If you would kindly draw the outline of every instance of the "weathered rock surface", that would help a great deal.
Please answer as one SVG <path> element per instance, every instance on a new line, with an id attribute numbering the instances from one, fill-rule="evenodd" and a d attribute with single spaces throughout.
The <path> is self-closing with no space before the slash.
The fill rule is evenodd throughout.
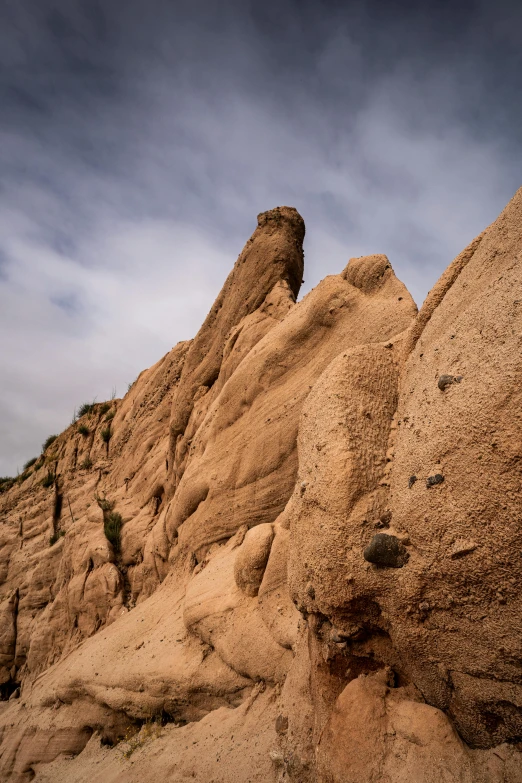
<path id="1" fill-rule="evenodd" d="M 170 426 L 170 444 L 171 470 L 175 487 L 183 471 L 187 442 L 183 437 L 193 410 L 196 393 L 202 386 L 209 390 L 218 379 L 223 361 L 231 346 L 226 346 L 227 340 L 236 343 L 242 331 L 252 332 L 252 323 L 243 323 L 243 329 L 236 329 L 239 323 L 261 307 L 265 301 L 264 319 L 257 319 L 256 338 L 248 340 L 248 348 L 252 347 L 266 329 L 260 322 L 274 317 L 272 312 L 280 309 L 278 300 L 272 301 L 274 287 L 286 287 L 284 293 L 295 301 L 303 278 L 303 252 L 302 247 L 305 231 L 304 221 L 294 208 L 280 207 L 258 215 L 258 226 L 242 252 L 205 321 L 189 348 L 175 395 Z"/>
<path id="2" fill-rule="evenodd" d="M 394 646 L 411 652 L 411 676 L 429 703 L 448 711 L 465 741 L 481 748 L 522 736 L 522 614 L 521 610 L 522 550 L 518 543 L 522 502 L 520 469 L 522 420 L 522 310 L 516 296 L 521 284 L 522 218 L 522 194 L 520 190 L 495 223 L 482 234 L 465 264 L 429 318 L 401 372 L 401 391 L 395 421 L 397 425 L 390 481 L 390 509 L 410 535 L 412 555 L 403 587 L 388 585 L 385 612 L 393 617 Z M 441 473 L 445 482 L 427 490 L 419 480 L 408 492 L 407 481 L 411 472 L 421 477 Z M 447 371 L 466 380 L 441 392 L 433 381 Z M 463 558 L 451 557 L 459 539 L 472 539 L 478 546 Z M 419 612 L 419 603 L 430 604 L 424 619 Z"/>
<path id="3" fill-rule="evenodd" d="M 0 496 L 0 780 L 10 781 L 136 783 L 152 779 L 321 783 L 522 782 L 522 637 L 520 516 L 522 306 L 516 296 L 522 278 L 522 190 L 499 218 L 451 264 L 419 312 L 384 254 L 350 260 L 342 274 L 327 277 L 297 305 L 295 300 L 302 280 L 304 223 L 296 211 L 284 206 L 263 214 L 199 333 L 141 374 L 124 399 L 100 404 L 61 434 L 23 478 Z M 121 540 L 108 541 L 105 526 L 111 514 L 121 515 Z"/>
<path id="4" fill-rule="evenodd" d="M 386 679 L 387 672 L 383 670 L 375 675 L 359 677 L 346 686 L 336 702 L 320 739 L 317 756 L 319 779 L 333 783 L 357 783 L 362 780 L 401 783 L 408 781 L 421 781 L 425 783 L 480 783 L 491 780 L 501 780 L 506 771 L 512 781 L 520 778 L 517 755 L 509 746 L 503 747 L 495 759 L 467 749 L 448 719 L 442 712 L 420 701 L 405 688 L 390 688 Z"/>
<path id="5" fill-rule="evenodd" d="M 231 537 L 242 524 L 250 526 L 273 522 L 283 510 L 294 488 L 297 471 L 297 430 L 302 407 L 315 381 L 340 351 L 356 345 L 387 339 L 408 326 L 415 312 L 415 306 L 404 287 L 396 278 L 385 255 L 368 258 L 368 265 L 376 279 L 370 293 L 347 282 L 353 265 L 360 275 L 365 259 L 354 259 L 341 275 L 327 277 L 263 337 L 239 364 L 195 431 L 188 429 L 193 436 L 182 479 L 166 513 L 166 534 L 168 543 L 190 548 L 198 555 L 210 544 Z"/>

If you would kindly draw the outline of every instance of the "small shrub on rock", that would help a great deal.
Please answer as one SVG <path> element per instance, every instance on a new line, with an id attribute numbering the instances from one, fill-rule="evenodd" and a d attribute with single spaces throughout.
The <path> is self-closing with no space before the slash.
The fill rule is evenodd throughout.
<path id="1" fill-rule="evenodd" d="M 104 532 L 107 539 L 113 546 L 115 550 L 120 550 L 122 519 L 121 514 L 111 511 L 104 514 Z"/>
<path id="2" fill-rule="evenodd" d="M 48 469 L 47 475 L 43 478 L 41 483 L 44 488 L 47 488 L 53 485 L 55 481 L 56 477 L 55 473 L 53 471 L 49 470 Z"/>
<path id="3" fill-rule="evenodd" d="M 11 477 L 0 477 L 0 494 L 8 491 L 15 483 L 15 478 Z"/>
<path id="4" fill-rule="evenodd" d="M 133 752 L 144 745 L 148 742 L 161 736 L 162 730 L 161 719 L 157 718 L 150 718 L 139 728 L 136 726 L 130 726 L 120 744 L 121 746 L 119 749 L 121 754 L 124 759 L 129 759 Z"/>
<path id="5" fill-rule="evenodd" d="M 94 409 L 96 404 L 94 400 L 92 403 L 84 403 L 78 408 L 77 415 L 78 419 L 86 415 L 91 413 Z"/>
<path id="6" fill-rule="evenodd" d="M 49 447 L 57 438 L 59 436 L 55 435 L 52 435 L 47 438 L 42 446 L 42 452 L 45 452 Z"/>
<path id="7" fill-rule="evenodd" d="M 114 503 L 105 497 L 101 497 L 95 494 L 95 499 L 102 511 L 105 512 L 111 511 L 113 507 Z"/>

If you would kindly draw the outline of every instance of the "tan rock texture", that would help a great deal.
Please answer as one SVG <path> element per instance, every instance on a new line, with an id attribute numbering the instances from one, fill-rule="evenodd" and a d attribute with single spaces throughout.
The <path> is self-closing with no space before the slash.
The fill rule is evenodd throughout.
<path id="1" fill-rule="evenodd" d="M 522 194 L 520 190 L 498 219 L 460 254 L 430 293 L 420 313 L 384 255 L 355 258 L 296 304 L 303 273 L 304 222 L 294 208 L 282 207 L 263 213 L 199 333 L 141 374 L 123 399 L 96 405 L 56 439 L 0 500 L 0 781 L 143 783 L 147 780 L 298 783 L 522 783 L 521 431 L 522 427 Z"/>
<path id="2" fill-rule="evenodd" d="M 225 354 L 226 341 L 236 342 L 242 331 L 252 331 L 252 324 L 243 324 L 243 330 L 236 330 L 239 323 L 260 308 L 268 297 L 263 319 L 257 319 L 256 337 L 248 341 L 249 349 L 267 329 L 258 322 L 272 317 L 272 311 L 278 311 L 278 301 L 272 302 L 270 298 L 273 287 L 285 286 L 288 294 L 294 301 L 302 282 L 304 265 L 302 248 L 305 231 L 304 221 L 294 208 L 280 207 L 258 215 L 258 224 L 254 233 L 245 246 L 204 323 L 189 348 L 175 397 L 170 424 L 170 439 L 171 468 L 175 487 L 183 471 L 185 453 L 191 439 L 182 438 L 193 410 L 196 393 L 201 388 L 210 389 L 218 379 Z"/>

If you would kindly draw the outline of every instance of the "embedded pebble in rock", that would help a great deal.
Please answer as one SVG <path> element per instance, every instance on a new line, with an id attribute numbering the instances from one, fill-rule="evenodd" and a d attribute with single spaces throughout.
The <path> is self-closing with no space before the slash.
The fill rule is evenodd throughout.
<path id="1" fill-rule="evenodd" d="M 409 477 L 408 484 L 408 488 L 411 489 L 414 484 L 415 484 L 417 480 L 417 476 L 413 475 Z"/>
<path id="2" fill-rule="evenodd" d="M 277 734 L 286 734 L 288 727 L 288 717 L 281 714 L 279 714 L 276 720 L 275 729 Z"/>
<path id="3" fill-rule="evenodd" d="M 306 590 L 307 595 L 313 600 L 315 599 L 315 590 L 312 584 L 308 584 Z"/>
<path id="4" fill-rule="evenodd" d="M 428 477 L 426 481 L 426 487 L 429 488 L 436 485 L 440 484 L 444 482 L 444 476 L 441 474 L 437 473 L 437 474 Z"/>
<path id="5" fill-rule="evenodd" d="M 364 550 L 363 555 L 365 559 L 372 564 L 396 568 L 400 568 L 404 566 L 409 559 L 409 555 L 403 544 L 396 536 L 381 533 L 375 535 L 369 544 Z"/>
<path id="6" fill-rule="evenodd" d="M 443 391 L 450 385 L 461 382 L 463 376 L 455 376 L 444 374 L 439 377 L 438 384 L 438 388 Z"/>

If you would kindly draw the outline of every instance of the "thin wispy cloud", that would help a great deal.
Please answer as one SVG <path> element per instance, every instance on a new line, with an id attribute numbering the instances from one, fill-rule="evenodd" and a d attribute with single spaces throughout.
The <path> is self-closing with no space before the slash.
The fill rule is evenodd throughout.
<path id="1" fill-rule="evenodd" d="M 75 406 L 89 398 L 106 399 L 115 385 L 119 395 L 142 369 L 158 360 L 176 341 L 194 336 L 255 223 L 256 213 L 282 203 L 298 207 L 307 225 L 304 293 L 327 274 L 340 272 L 350 256 L 384 251 L 419 304 L 451 259 L 496 216 L 521 182 L 518 105 L 520 56 L 514 29 L 522 14 L 507 4 L 493 15 L 488 3 L 446 4 L 422 11 L 410 4 L 289 2 L 276 4 L 176 2 L 28 0 L 3 4 L 0 28 L 0 359 L 0 474 L 13 472 L 38 451 L 45 436 L 68 425 Z"/>

